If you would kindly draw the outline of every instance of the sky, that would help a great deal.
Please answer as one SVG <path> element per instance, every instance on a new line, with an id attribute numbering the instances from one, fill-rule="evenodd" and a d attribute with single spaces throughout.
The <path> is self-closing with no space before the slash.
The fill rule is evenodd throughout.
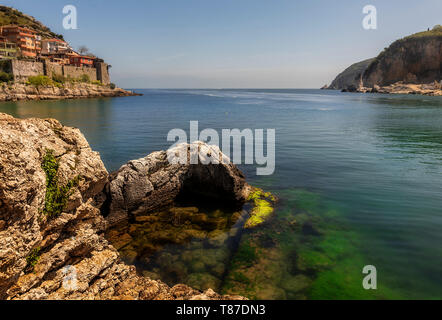
<path id="1" fill-rule="evenodd" d="M 331 82 L 336 75 L 353 63 L 373 57 L 394 41 L 408 35 L 442 23 L 442 0 L 264 0 L 67 0 L 2 0 L 1 4 L 13 7 L 36 18 L 57 33 L 61 33 L 74 49 L 86 45 L 92 52 L 112 65 L 111 72 L 112 81 L 123 88 L 317 88 Z M 78 30 L 65 30 L 63 26 L 63 8 L 67 5 L 74 5 L 77 9 Z M 377 30 L 366 30 L 362 27 L 363 9 L 367 5 L 374 5 L 377 10 Z"/>

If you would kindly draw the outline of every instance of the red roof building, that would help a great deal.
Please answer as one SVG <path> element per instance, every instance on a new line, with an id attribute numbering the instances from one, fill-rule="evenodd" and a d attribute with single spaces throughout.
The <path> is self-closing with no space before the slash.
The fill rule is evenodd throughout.
<path id="1" fill-rule="evenodd" d="M 78 67 L 82 67 L 84 66 L 89 67 L 93 67 L 94 61 L 96 59 L 95 57 L 85 56 L 80 55 L 78 56 L 71 56 L 70 59 L 70 64 Z"/>

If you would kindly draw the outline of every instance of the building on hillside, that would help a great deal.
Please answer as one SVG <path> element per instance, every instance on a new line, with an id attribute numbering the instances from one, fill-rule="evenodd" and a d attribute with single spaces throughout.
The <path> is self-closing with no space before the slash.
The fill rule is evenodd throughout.
<path id="1" fill-rule="evenodd" d="M 64 41 L 59 39 L 53 38 L 55 39 L 45 39 L 41 41 L 41 54 L 44 55 L 54 54 L 57 53 L 64 52 L 71 49 L 67 42 Z"/>
<path id="2" fill-rule="evenodd" d="M 46 58 L 50 60 L 49 61 L 57 63 L 63 65 L 71 65 L 71 58 L 75 57 L 80 56 L 78 53 L 73 50 L 69 48 L 65 50 L 50 54 L 42 55 L 42 58 Z"/>
<path id="3" fill-rule="evenodd" d="M 41 51 L 41 39 L 37 36 L 37 32 L 29 28 L 21 27 L 17 25 L 10 25 L 6 26 L 1 26 L 1 35 L 6 38 L 9 43 L 15 43 L 20 52 L 20 56 L 21 55 L 25 57 L 36 58 Z"/>
<path id="4" fill-rule="evenodd" d="M 16 44 L 15 43 L 7 42 L 9 41 L 5 38 L 7 37 L 0 36 L 0 58 L 7 58 L 16 57 L 18 54 L 18 49 Z"/>
<path id="5" fill-rule="evenodd" d="M 89 56 L 77 55 L 79 56 L 71 56 L 70 59 L 70 65 L 73 65 L 79 67 L 94 67 L 94 60 L 97 58 Z"/>

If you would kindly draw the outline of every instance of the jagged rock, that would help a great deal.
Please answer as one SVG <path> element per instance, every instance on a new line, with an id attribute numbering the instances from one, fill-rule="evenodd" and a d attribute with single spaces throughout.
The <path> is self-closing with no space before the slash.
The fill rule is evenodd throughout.
<path id="1" fill-rule="evenodd" d="M 78 129 L 63 127 L 58 121 L 51 119 L 33 119 L 19 120 L 0 112 L 0 299 L 242 299 L 236 296 L 221 296 L 210 290 L 203 293 L 183 285 L 171 288 L 162 282 L 139 276 L 134 267 L 122 263 L 119 252 L 102 236 L 107 224 L 97 208 L 94 198 L 101 193 L 108 179 L 108 174 L 97 152 L 92 151 L 84 137 Z M 47 178 L 42 166 L 43 157 L 52 149 L 59 166 L 56 174 L 59 184 L 64 185 L 80 176 L 78 184 L 73 184 L 66 203 L 61 212 L 53 217 L 44 212 Z"/>
<path id="2" fill-rule="evenodd" d="M 210 146 L 201 142 L 195 142 L 191 144 L 181 144 L 167 151 L 154 152 L 144 158 L 130 161 L 124 165 L 115 173 L 111 175 L 108 191 L 109 195 L 110 211 L 107 220 L 111 226 L 127 221 L 130 217 L 151 212 L 172 203 L 177 198 L 179 194 L 190 193 L 194 196 L 198 196 L 222 199 L 223 203 L 241 204 L 245 202 L 251 189 L 243 175 L 216 146 Z M 190 164 L 188 160 L 186 164 L 174 163 L 171 159 L 181 154 L 187 154 L 188 158 L 196 156 L 199 160 L 198 164 Z M 220 164 L 206 164 L 207 158 L 216 156 Z"/>

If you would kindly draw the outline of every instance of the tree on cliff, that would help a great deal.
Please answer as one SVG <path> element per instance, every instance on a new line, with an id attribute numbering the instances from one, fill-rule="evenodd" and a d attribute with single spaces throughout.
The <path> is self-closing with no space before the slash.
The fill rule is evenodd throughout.
<path id="1" fill-rule="evenodd" d="M 84 55 L 88 53 L 89 52 L 89 48 L 83 45 L 84 46 L 80 46 L 78 50 L 78 52 L 82 55 Z"/>

